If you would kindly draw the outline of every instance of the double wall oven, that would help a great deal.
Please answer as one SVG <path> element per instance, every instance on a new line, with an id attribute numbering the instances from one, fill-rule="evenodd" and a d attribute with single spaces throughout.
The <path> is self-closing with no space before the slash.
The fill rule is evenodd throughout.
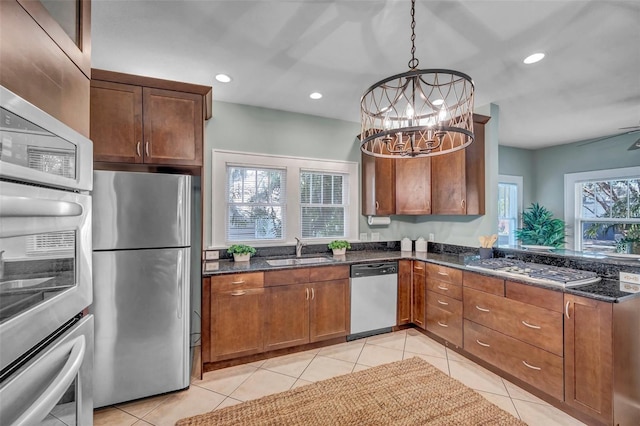
<path id="1" fill-rule="evenodd" d="M 91 232 L 92 144 L 88 139 L 0 85 L 0 425 L 92 425 L 93 316 L 87 314 L 92 298 Z"/>

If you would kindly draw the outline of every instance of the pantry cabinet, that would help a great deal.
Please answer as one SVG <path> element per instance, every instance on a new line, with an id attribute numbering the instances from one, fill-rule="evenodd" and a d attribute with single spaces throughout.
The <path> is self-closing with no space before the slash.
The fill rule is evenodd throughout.
<path id="1" fill-rule="evenodd" d="M 147 78 L 99 70 L 94 70 L 91 82 L 91 138 L 94 143 L 94 160 L 98 162 L 119 163 L 131 163 L 155 165 L 201 166 L 204 134 L 204 121 L 207 116 L 211 93 L 210 87 Z"/>

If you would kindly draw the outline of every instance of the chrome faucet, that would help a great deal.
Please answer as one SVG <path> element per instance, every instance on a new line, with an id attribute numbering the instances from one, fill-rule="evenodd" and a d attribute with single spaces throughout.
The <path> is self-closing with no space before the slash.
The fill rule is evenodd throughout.
<path id="1" fill-rule="evenodd" d="M 296 257 L 301 257 L 302 252 L 302 248 L 306 245 L 297 237 L 295 237 L 296 241 Z"/>

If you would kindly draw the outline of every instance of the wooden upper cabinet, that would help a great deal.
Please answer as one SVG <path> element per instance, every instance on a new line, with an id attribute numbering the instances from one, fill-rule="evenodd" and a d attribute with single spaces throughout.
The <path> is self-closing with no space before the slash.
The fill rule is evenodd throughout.
<path id="1" fill-rule="evenodd" d="M 362 215 L 390 215 L 395 214 L 396 203 L 395 198 L 395 159 L 385 158 L 380 158 L 362 153 Z"/>
<path id="2" fill-rule="evenodd" d="M 474 129 L 475 139 L 473 143 L 463 150 L 447 154 L 431 157 L 431 213 L 446 215 L 450 214 L 459 215 L 483 215 L 485 211 L 485 144 L 484 129 L 489 117 L 474 114 Z"/>
<path id="3" fill-rule="evenodd" d="M 201 166 L 204 134 L 204 119 L 210 117 L 211 109 L 211 87 L 168 81 L 98 70 L 93 70 L 93 78 L 91 82 L 91 138 L 94 143 L 94 158 L 95 162 L 126 163 L 141 163 L 154 165 Z"/>
<path id="4" fill-rule="evenodd" d="M 395 199 L 396 201 L 395 214 L 401 215 L 422 215 L 431 214 L 431 157 L 421 157 L 419 158 L 405 158 L 396 160 L 395 169 Z"/>

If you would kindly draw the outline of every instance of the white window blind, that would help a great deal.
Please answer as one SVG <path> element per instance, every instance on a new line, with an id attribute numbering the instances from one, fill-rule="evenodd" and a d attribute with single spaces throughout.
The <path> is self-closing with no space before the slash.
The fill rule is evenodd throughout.
<path id="1" fill-rule="evenodd" d="M 347 218 L 348 210 L 348 175 L 332 173 L 308 171 L 300 171 L 300 206 L 301 232 L 302 238 L 319 238 L 338 237 L 345 238 L 348 234 L 346 225 L 348 222 Z"/>
<path id="2" fill-rule="evenodd" d="M 239 166 L 227 165 L 227 218 L 226 235 L 228 241 L 282 240 L 284 235 L 283 228 L 285 222 L 286 206 L 286 171 L 282 169 Z"/>

